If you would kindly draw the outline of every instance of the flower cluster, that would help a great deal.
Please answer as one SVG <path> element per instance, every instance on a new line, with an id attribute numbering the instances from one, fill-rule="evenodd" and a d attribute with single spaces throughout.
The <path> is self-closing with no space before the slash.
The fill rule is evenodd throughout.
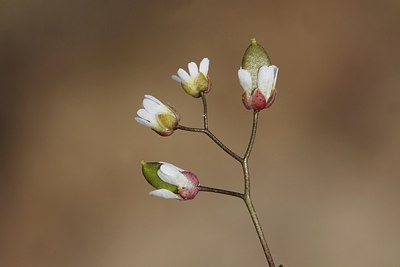
<path id="1" fill-rule="evenodd" d="M 244 54 L 241 67 L 238 72 L 240 84 L 244 90 L 242 97 L 243 103 L 247 109 L 251 109 L 258 111 L 270 107 L 275 100 L 276 95 L 276 91 L 275 87 L 278 73 L 278 67 L 272 65 L 268 56 L 264 49 L 253 38 L 251 43 Z M 197 194 L 199 190 L 199 183 L 196 175 L 167 163 L 159 162 L 142 162 L 142 170 L 146 180 L 157 189 L 149 193 L 151 195 L 166 198 L 185 200 L 193 199 Z M 173 107 L 162 103 L 160 100 L 150 95 L 145 95 L 142 104 L 142 108 L 137 111 L 137 117 L 134 119 L 139 123 L 150 128 L 162 136 L 170 136 L 179 126 L 180 117 Z M 209 92 L 211 88 L 211 81 L 208 74 L 210 62 L 208 58 L 204 58 L 200 63 L 198 68 L 197 63 L 191 62 L 187 65 L 189 73 L 183 69 L 179 68 L 176 75 L 172 75 L 172 79 L 180 83 L 185 92 L 195 98 Z"/>

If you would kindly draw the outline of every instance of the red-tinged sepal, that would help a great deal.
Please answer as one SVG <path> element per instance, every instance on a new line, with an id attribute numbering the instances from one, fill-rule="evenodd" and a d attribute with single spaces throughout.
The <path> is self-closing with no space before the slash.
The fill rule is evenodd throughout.
<path id="1" fill-rule="evenodd" d="M 267 103 L 267 101 L 264 95 L 260 90 L 261 89 L 256 89 L 256 90 L 253 94 L 251 98 L 252 98 L 251 101 L 252 104 L 251 105 L 254 110 L 259 111 L 265 108 Z"/>

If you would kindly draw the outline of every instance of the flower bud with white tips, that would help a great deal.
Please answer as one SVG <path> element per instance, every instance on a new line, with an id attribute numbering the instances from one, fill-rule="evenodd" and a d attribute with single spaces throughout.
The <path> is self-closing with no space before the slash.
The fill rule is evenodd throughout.
<path id="1" fill-rule="evenodd" d="M 196 63 L 190 62 L 188 65 L 189 74 L 182 68 L 178 69 L 177 74 L 179 75 L 172 75 L 172 79 L 180 83 L 185 92 L 194 97 L 197 98 L 199 97 L 201 92 L 206 93 L 210 91 L 211 87 L 210 80 L 208 75 L 209 65 L 209 58 L 204 58 L 200 63 L 199 69 Z"/>
<path id="2" fill-rule="evenodd" d="M 152 129 L 156 132 L 162 136 L 167 136 L 171 135 L 178 125 L 180 118 L 179 116 L 173 108 L 169 106 L 164 104 L 156 98 L 150 95 L 145 95 L 142 104 L 142 109 L 139 109 L 137 112 L 138 117 L 135 117 L 135 120 L 139 123 Z"/>
<path id="3" fill-rule="evenodd" d="M 199 191 L 198 186 L 199 186 L 199 182 L 196 175 L 191 172 L 181 169 L 171 164 L 162 162 L 147 162 L 141 161 L 143 174 L 146 179 L 156 190 L 150 192 L 150 195 L 164 198 L 168 199 L 189 200 L 193 199 Z"/>
<path id="4" fill-rule="evenodd" d="M 242 98 L 243 103 L 247 109 L 253 109 L 257 111 L 270 107 L 274 103 L 276 95 L 276 91 L 275 87 L 279 68 L 271 64 L 269 57 L 263 48 L 257 43 L 255 39 L 252 39 L 250 45 L 243 56 L 242 65 L 238 72 L 239 81 L 244 91 Z"/>

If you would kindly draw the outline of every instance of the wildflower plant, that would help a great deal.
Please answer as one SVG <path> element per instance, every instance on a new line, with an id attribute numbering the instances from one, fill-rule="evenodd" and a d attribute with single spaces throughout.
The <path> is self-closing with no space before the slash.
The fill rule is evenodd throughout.
<path id="1" fill-rule="evenodd" d="M 149 195 L 170 199 L 175 199 L 183 201 L 194 199 L 199 192 L 209 192 L 228 195 L 240 198 L 244 201 L 251 217 L 263 249 L 269 267 L 275 267 L 275 265 L 250 196 L 250 179 L 248 163 L 249 157 L 253 147 L 256 134 L 259 112 L 270 107 L 274 103 L 276 96 L 276 84 L 278 72 L 278 67 L 272 65 L 269 57 L 264 48 L 257 43 L 253 38 L 243 57 L 242 65 L 238 71 L 239 82 L 243 89 L 242 101 L 246 109 L 253 110 L 253 124 L 250 139 L 245 154 L 241 156 L 232 151 L 217 138 L 209 129 L 208 124 L 206 94 L 211 90 L 211 82 L 208 74 L 210 62 L 208 58 L 204 58 L 198 67 L 196 63 L 192 62 L 188 64 L 189 73 L 182 68 L 178 69 L 177 75 L 172 75 L 173 79 L 180 83 L 185 92 L 195 98 L 201 98 L 203 103 L 203 128 L 188 127 L 180 124 L 180 117 L 174 108 L 164 104 L 154 96 L 145 95 L 142 106 L 138 111 L 135 120 L 142 125 L 149 127 L 161 136 L 169 136 L 176 130 L 192 132 L 205 134 L 229 155 L 242 165 L 244 180 L 244 192 L 242 193 L 210 187 L 200 185 L 195 174 L 165 162 L 141 162 L 143 175 L 151 186 L 155 188 Z"/>

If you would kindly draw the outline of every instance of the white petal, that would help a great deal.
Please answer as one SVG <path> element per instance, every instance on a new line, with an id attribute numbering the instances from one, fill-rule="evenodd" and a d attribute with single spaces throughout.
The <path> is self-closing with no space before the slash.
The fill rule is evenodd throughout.
<path id="1" fill-rule="evenodd" d="M 172 164 L 164 162 L 158 162 L 164 165 L 167 165 L 177 169 L 182 172 L 182 171 L 186 171 L 185 170 L 178 167 Z"/>
<path id="2" fill-rule="evenodd" d="M 150 113 L 144 109 L 140 109 L 137 111 L 137 115 L 141 118 L 147 121 L 152 124 L 154 124 L 156 121 L 155 115 Z"/>
<path id="3" fill-rule="evenodd" d="M 180 78 L 176 75 L 172 75 L 171 78 L 176 81 L 180 83 L 182 82 L 181 78 Z"/>
<path id="4" fill-rule="evenodd" d="M 240 83 L 242 87 L 245 91 L 251 92 L 252 90 L 252 81 L 250 72 L 244 69 L 240 69 L 238 72 L 238 75 Z"/>
<path id="5" fill-rule="evenodd" d="M 270 96 L 272 89 L 273 84 L 274 76 L 275 69 L 271 66 L 262 66 L 259 71 L 258 74 L 258 87 L 261 91 L 261 92 L 265 94 L 267 98 Z"/>
<path id="6" fill-rule="evenodd" d="M 192 62 L 191 61 L 188 65 L 189 72 L 191 77 L 196 77 L 198 73 L 198 68 L 196 63 Z"/>
<path id="7" fill-rule="evenodd" d="M 180 68 L 177 72 L 178 76 L 182 79 L 180 80 L 187 82 L 190 78 L 189 74 L 184 70 Z"/>
<path id="8" fill-rule="evenodd" d="M 270 66 L 274 68 L 274 77 L 273 88 L 277 87 L 276 86 L 276 84 L 279 68 L 276 66 L 274 65 Z"/>
<path id="9" fill-rule="evenodd" d="M 160 197 L 167 199 L 183 199 L 178 195 L 177 195 L 170 191 L 166 189 L 157 189 L 159 190 L 155 190 L 148 193 L 153 196 Z"/>
<path id="10" fill-rule="evenodd" d="M 152 100 L 153 99 L 145 98 L 142 104 L 145 110 L 152 114 L 156 114 L 159 113 L 165 109 L 165 105 L 160 102 L 159 103 Z"/>
<path id="11" fill-rule="evenodd" d="M 159 100 L 153 96 L 149 95 L 146 95 L 143 97 L 151 100 L 161 105 L 163 105 L 163 103 Z"/>
<path id="12" fill-rule="evenodd" d="M 152 128 L 152 124 L 148 121 L 138 117 L 135 117 L 135 119 L 138 123 L 147 127 L 148 127 Z"/>
<path id="13" fill-rule="evenodd" d="M 185 175 L 184 175 L 174 166 L 170 164 L 167 165 L 163 164 L 160 168 L 157 173 L 160 178 L 164 181 L 171 184 L 181 187 L 191 187 L 193 186 L 191 182 L 187 179 Z"/>
<path id="14" fill-rule="evenodd" d="M 266 90 L 268 86 L 269 87 L 273 87 L 272 86 L 274 75 L 274 69 L 271 67 L 265 65 L 261 67 L 258 72 L 258 88 L 260 88 L 262 90 Z"/>
<path id="15" fill-rule="evenodd" d="M 209 62 L 210 62 L 208 58 L 205 58 L 201 61 L 200 66 L 200 72 L 202 72 L 207 78 L 209 67 Z"/>

